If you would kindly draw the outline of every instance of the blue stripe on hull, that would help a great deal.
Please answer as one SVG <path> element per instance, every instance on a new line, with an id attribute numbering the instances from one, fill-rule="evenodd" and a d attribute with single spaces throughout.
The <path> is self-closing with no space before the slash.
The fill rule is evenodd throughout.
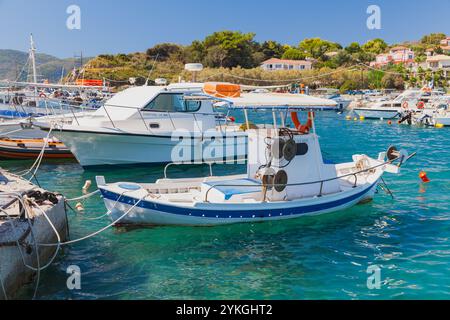
<path id="1" fill-rule="evenodd" d="M 337 208 L 362 198 L 365 194 L 369 193 L 376 184 L 376 183 L 356 194 L 342 199 L 341 199 L 319 204 L 302 206 L 289 208 L 265 209 L 254 210 L 253 208 L 248 210 L 213 210 L 193 208 L 187 208 L 165 205 L 147 201 L 143 201 L 136 206 L 138 207 L 170 214 L 186 216 L 223 219 L 227 219 L 231 218 L 238 219 L 267 218 L 272 218 L 278 216 L 296 216 L 305 215 Z M 112 201 L 116 201 L 120 198 L 119 204 L 120 203 L 132 206 L 138 201 L 134 198 L 123 196 L 122 197 L 118 194 L 101 189 L 100 189 L 104 198 Z M 233 203 L 228 206 L 232 207 Z"/>

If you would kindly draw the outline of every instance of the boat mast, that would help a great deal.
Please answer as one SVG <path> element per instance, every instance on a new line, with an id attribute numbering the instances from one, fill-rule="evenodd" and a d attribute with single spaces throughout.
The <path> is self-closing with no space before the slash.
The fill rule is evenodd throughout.
<path id="1" fill-rule="evenodd" d="M 33 35 L 32 33 L 30 36 L 30 46 L 31 44 L 30 51 L 30 59 L 32 64 L 33 78 L 33 82 L 36 84 L 37 84 L 37 79 L 36 64 L 35 53 L 36 49 L 34 44 Z M 35 97 L 37 97 L 37 88 L 35 84 L 34 90 L 35 94 Z"/>

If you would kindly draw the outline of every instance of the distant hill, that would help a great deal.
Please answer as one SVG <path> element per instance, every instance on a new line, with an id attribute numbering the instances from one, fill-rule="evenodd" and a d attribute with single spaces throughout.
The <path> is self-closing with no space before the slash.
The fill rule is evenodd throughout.
<path id="1" fill-rule="evenodd" d="M 51 82 L 58 82 L 61 77 L 62 68 L 64 67 L 64 76 L 73 69 L 75 60 L 74 58 L 64 59 L 60 59 L 50 55 L 38 53 L 36 55 L 36 60 L 38 79 L 40 81 L 47 79 Z M 28 59 L 28 54 L 29 53 L 15 50 L 8 50 L 0 49 L 0 80 L 4 80 L 6 79 L 14 81 L 25 65 Z M 28 68 L 25 69 L 21 76 L 20 81 L 25 81 L 26 79 Z M 84 60 L 88 62 L 88 59 Z M 78 60 L 77 65 L 78 67 Z"/>

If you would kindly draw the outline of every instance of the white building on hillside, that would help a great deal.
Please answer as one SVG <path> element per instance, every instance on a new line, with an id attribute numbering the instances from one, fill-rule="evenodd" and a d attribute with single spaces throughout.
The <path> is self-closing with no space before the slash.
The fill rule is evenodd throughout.
<path id="1" fill-rule="evenodd" d="M 450 72 L 450 56 L 446 55 L 435 55 L 427 58 L 426 63 L 426 68 L 436 71 L 440 69 L 444 70 L 444 75 L 447 76 Z"/>
<path id="2" fill-rule="evenodd" d="M 290 70 L 295 70 L 299 71 L 306 70 L 311 70 L 312 68 L 312 61 L 304 60 L 288 60 L 282 59 L 272 58 L 270 59 L 265 61 L 261 64 L 261 68 L 267 71 Z"/>
<path id="3" fill-rule="evenodd" d="M 410 66 L 414 64 L 415 55 L 413 51 L 406 47 L 402 46 L 398 46 L 393 48 L 387 53 L 380 54 L 376 56 L 376 60 L 370 63 L 371 66 L 378 67 L 384 66 L 390 63 L 397 64 L 405 64 Z"/>

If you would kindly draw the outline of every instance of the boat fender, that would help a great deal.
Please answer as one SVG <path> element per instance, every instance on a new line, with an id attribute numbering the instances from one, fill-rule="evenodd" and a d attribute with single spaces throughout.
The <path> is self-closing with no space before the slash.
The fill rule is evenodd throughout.
<path id="1" fill-rule="evenodd" d="M 83 194 L 87 194 L 90 187 L 91 187 L 92 183 L 92 181 L 90 180 L 86 180 L 84 186 L 83 185 L 82 190 Z"/>
<path id="2" fill-rule="evenodd" d="M 286 172 L 287 171 L 281 170 L 277 172 L 274 179 L 274 187 L 277 192 L 283 192 L 286 188 L 288 181 L 288 176 Z"/>
<path id="3" fill-rule="evenodd" d="M 83 203 L 78 202 L 80 203 L 77 203 L 75 207 L 78 212 L 83 213 L 85 209 L 84 208 L 82 204 Z"/>
<path id="4" fill-rule="evenodd" d="M 419 176 L 423 183 L 429 183 L 430 181 L 431 180 L 427 177 L 427 173 L 425 171 L 421 171 L 419 175 Z"/>

